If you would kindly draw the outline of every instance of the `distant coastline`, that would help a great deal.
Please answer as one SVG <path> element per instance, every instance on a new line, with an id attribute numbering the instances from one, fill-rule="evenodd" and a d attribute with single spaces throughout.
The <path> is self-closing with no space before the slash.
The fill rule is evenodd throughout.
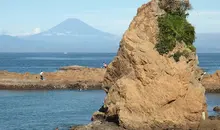
<path id="1" fill-rule="evenodd" d="M 4 71 L 0 71 L 0 89 L 3 90 L 50 90 L 59 89 L 57 90 L 64 89 L 85 90 L 98 90 L 102 89 L 102 81 L 104 77 L 105 71 L 105 69 L 99 68 L 89 68 L 78 66 L 70 66 L 68 67 L 63 67 L 58 70 L 60 71 L 54 72 L 49 72 L 44 73 L 44 76 L 45 80 L 40 80 L 40 76 L 37 74 L 23 73 L 25 74 L 10 72 Z"/>
<path id="2" fill-rule="evenodd" d="M 101 68 L 91 68 L 79 66 L 67 66 L 65 67 L 61 67 L 58 71 L 54 72 L 45 72 L 44 77 L 45 75 L 45 80 L 43 81 L 40 80 L 39 74 L 30 74 L 29 72 L 25 73 L 19 73 L 4 71 L 0 71 L 0 90 L 101 90 L 102 88 L 102 81 L 103 81 L 106 70 L 107 69 Z M 218 82 L 220 79 L 219 75 L 220 71 L 217 71 L 215 74 L 211 75 L 209 74 L 204 76 L 202 83 L 206 89 L 206 93 L 220 93 L 220 85 Z"/>

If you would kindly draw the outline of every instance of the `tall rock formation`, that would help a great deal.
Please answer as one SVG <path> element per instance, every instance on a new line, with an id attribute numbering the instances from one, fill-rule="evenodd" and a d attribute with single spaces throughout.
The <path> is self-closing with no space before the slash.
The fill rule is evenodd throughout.
<path id="1" fill-rule="evenodd" d="M 117 55 L 113 61 L 108 67 L 104 81 L 104 88 L 107 94 L 105 101 L 105 117 L 107 121 L 112 121 L 127 129 L 142 129 L 179 128 L 185 129 L 191 127 L 198 127 L 199 123 L 206 112 L 205 90 L 198 80 L 199 77 L 197 73 L 197 60 L 195 52 L 190 52 L 189 56 L 186 58 L 182 56 L 179 62 L 177 62 L 171 57 L 169 55 L 184 49 L 185 43 L 178 43 L 176 47 L 168 54 L 162 55 L 154 48 L 158 41 L 158 35 L 159 31 L 158 22 L 158 17 L 166 13 L 161 7 L 158 0 L 152 0 L 152 1 L 144 5 L 138 9 L 137 15 L 133 20 L 128 29 L 123 36 Z"/>

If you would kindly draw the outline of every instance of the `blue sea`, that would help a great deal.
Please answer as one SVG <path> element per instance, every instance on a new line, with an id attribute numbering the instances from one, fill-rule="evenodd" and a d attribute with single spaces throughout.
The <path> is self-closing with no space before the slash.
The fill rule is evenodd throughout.
<path id="1" fill-rule="evenodd" d="M 216 70 L 220 70 L 220 53 L 200 53 L 198 54 L 199 60 L 199 66 L 203 69 L 208 73 L 211 74 L 215 73 Z"/>
<path id="2" fill-rule="evenodd" d="M 60 67 L 73 65 L 77 65 L 89 67 L 102 67 L 103 62 L 110 63 L 113 59 L 116 54 L 114 53 L 61 53 L 0 53 L 0 70 L 6 70 L 12 72 L 16 72 L 23 73 L 27 72 L 34 73 L 39 73 L 41 70 L 47 72 L 52 72 L 57 71 Z M 210 73 L 214 73 L 216 70 L 220 69 L 220 53 L 200 53 L 198 54 L 199 58 L 199 66 L 203 68 L 206 72 Z"/>
<path id="3" fill-rule="evenodd" d="M 0 70 L 6 70 L 10 72 L 16 72 L 23 73 L 27 72 L 34 73 L 39 73 L 41 70 L 45 72 L 53 72 L 64 66 L 77 65 L 89 67 L 98 67 L 98 68 L 102 67 L 103 63 L 103 62 L 110 63 L 113 59 L 116 54 L 114 53 L 64 53 L 0 53 Z"/>
<path id="4" fill-rule="evenodd" d="M 91 116 L 94 112 L 98 110 L 103 104 L 103 100 L 105 96 L 104 92 L 100 90 L 92 91 L 72 91 L 68 90 L 50 91 L 12 91 L 0 90 L 0 130 L 55 130 L 56 126 L 61 130 L 68 130 L 71 126 L 81 124 L 86 124 L 90 122 Z"/>
<path id="5" fill-rule="evenodd" d="M 52 91 L 12 91 L 0 90 L 0 130 L 53 130 L 57 127 L 61 130 L 67 130 L 71 125 L 85 124 L 89 123 L 91 118 L 92 113 L 97 110 L 102 106 L 105 95 L 103 91 L 99 90 L 91 91 L 72 91 L 68 90 Z M 110 63 L 113 59 L 116 54 L 114 53 L 66 53 L 68 54 L 60 53 L 0 53 L 0 70 L 6 70 L 12 72 L 16 72 L 23 73 L 27 72 L 34 73 L 39 73 L 41 70 L 47 72 L 52 72 L 57 71 L 60 67 L 73 65 L 77 65 L 91 67 L 102 67 L 102 62 Z M 199 66 L 209 73 L 213 73 L 220 68 L 220 53 L 211 54 L 199 53 Z M 210 115 L 214 115 L 219 114 L 212 111 L 212 108 L 217 105 L 220 105 L 220 94 L 207 94 L 208 111 Z"/>

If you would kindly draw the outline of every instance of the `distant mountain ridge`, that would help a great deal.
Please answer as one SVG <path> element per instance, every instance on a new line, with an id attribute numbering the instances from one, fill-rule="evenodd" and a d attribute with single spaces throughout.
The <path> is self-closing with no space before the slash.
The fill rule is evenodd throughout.
<path id="1" fill-rule="evenodd" d="M 1 36 L 0 39 L 0 52 L 6 51 L 9 52 L 27 52 L 31 51 L 40 52 L 44 51 L 55 52 L 110 52 L 116 52 L 118 48 L 120 37 L 97 29 L 89 25 L 78 19 L 74 19 L 72 18 L 66 20 L 46 31 L 33 35 L 21 37 L 14 37 L 8 36 L 8 40 L 3 40 Z M 16 49 L 11 49 L 12 47 L 10 46 L 17 46 Z M 9 40 L 11 39 L 9 38 L 13 39 L 15 40 Z M 9 41 L 13 41 L 14 42 L 9 42 Z"/>
<path id="2" fill-rule="evenodd" d="M 91 26 L 78 19 L 72 18 L 70 18 L 66 20 L 54 27 L 47 31 L 46 33 L 61 32 L 65 33 L 65 35 L 89 35 L 93 34 L 104 35 L 112 35 L 112 34 L 104 32 L 94 28 Z"/>
<path id="3" fill-rule="evenodd" d="M 0 52 L 115 52 L 118 50 L 120 39 L 121 41 L 121 36 L 118 36 L 96 29 L 93 27 L 78 19 L 71 19 L 66 20 L 46 31 L 34 35 L 22 37 L 16 37 L 4 35 L 0 35 Z M 194 43 L 197 48 L 197 53 L 220 53 L 220 33 L 199 33 L 195 36 L 197 37 L 195 43 Z"/>
<path id="4" fill-rule="evenodd" d="M 24 37 L 24 39 L 33 40 L 37 40 L 51 42 L 63 42 L 68 43 L 87 42 L 98 42 L 97 39 L 97 37 L 100 41 L 107 40 L 113 40 L 117 39 L 117 36 L 114 35 L 109 33 L 104 32 L 94 28 L 91 26 L 78 19 L 75 19 L 71 18 L 73 19 L 68 19 L 62 22 L 56 26 L 52 28 L 47 31 L 43 32 L 42 33 L 26 37 Z"/>

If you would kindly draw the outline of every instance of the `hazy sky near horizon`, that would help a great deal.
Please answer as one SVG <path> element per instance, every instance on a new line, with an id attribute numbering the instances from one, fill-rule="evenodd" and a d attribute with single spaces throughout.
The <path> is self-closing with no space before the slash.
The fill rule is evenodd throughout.
<path id="1" fill-rule="evenodd" d="M 92 26 L 103 31 L 109 32 L 114 34 L 121 35 L 127 29 L 130 22 L 136 14 L 138 6 L 139 7 L 150 0 L 93 0 L 95 1 L 87 0 L 0 0 L 0 14 L 1 18 L 0 23 L 0 34 L 23 35 L 27 35 L 41 32 L 47 30 L 63 21 L 68 18 L 78 18 Z M 220 1 L 218 0 L 191 0 L 192 6 L 193 4 L 193 9 L 189 18 L 190 21 L 196 28 L 197 33 L 203 33 L 220 32 L 220 7 L 219 9 Z"/>

